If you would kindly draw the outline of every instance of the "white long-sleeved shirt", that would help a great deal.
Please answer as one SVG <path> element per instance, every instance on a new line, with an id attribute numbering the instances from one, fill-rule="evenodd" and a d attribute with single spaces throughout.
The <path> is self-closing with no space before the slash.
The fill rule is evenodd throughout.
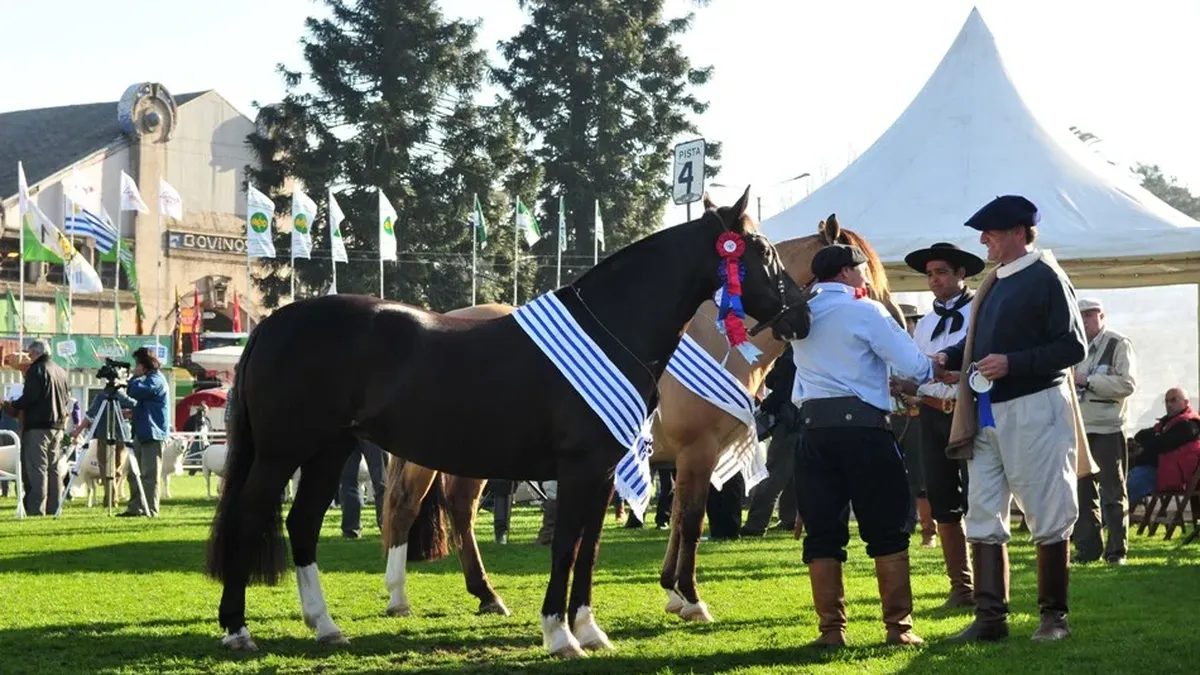
<path id="1" fill-rule="evenodd" d="M 888 375 L 890 369 L 898 377 L 924 383 L 933 377 L 933 363 L 917 347 L 904 328 L 897 324 L 882 304 L 868 298 L 855 299 L 852 288 L 837 282 L 824 282 L 813 285 L 818 294 L 808 303 L 812 313 L 812 326 L 806 339 L 791 342 L 797 371 L 793 391 L 793 401 L 798 407 L 804 400 L 853 396 L 883 411 L 891 410 Z"/>
<path id="2" fill-rule="evenodd" d="M 970 320 L 972 303 L 968 303 L 960 309 L 964 320 L 959 330 L 951 332 L 950 320 L 946 328 L 936 339 L 930 337 L 941 318 L 934 312 L 924 315 L 917 323 L 914 330 L 914 340 L 919 349 L 928 356 L 932 356 L 946 348 L 957 344 L 966 336 Z M 951 385 L 938 381 L 930 381 L 920 386 L 917 391 L 917 395 L 945 399 L 955 399 L 957 395 L 957 385 Z M 935 300 L 935 305 L 944 308 L 953 307 L 962 294 L 945 303 Z"/>

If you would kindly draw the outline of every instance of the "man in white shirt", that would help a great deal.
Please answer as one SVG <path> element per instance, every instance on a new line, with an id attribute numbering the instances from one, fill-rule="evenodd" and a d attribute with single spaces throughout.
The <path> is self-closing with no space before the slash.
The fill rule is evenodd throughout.
<path id="1" fill-rule="evenodd" d="M 947 458 L 946 453 L 957 392 L 957 374 L 948 373 L 948 382 L 928 382 L 917 387 L 911 383 L 904 384 L 903 389 L 921 401 L 922 458 L 926 484 L 926 492 L 937 527 L 950 587 L 950 595 L 942 607 L 974 607 L 972 572 L 963 520 L 967 506 L 967 470 L 965 461 Z M 935 243 L 930 247 L 912 252 L 904 259 L 910 268 L 925 275 L 934 298 L 933 311 L 918 321 L 913 339 L 924 354 L 931 356 L 965 338 L 969 322 L 973 293 L 967 288 L 966 279 L 981 273 L 986 265 L 982 259 L 949 243 Z"/>
<path id="2" fill-rule="evenodd" d="M 898 377 L 924 383 L 941 373 L 881 304 L 866 297 L 866 258 L 858 248 L 834 244 L 819 251 L 812 262 L 815 296 L 809 301 L 813 326 L 807 338 L 792 343 L 796 371 L 793 398 L 804 426 L 796 452 L 796 490 L 799 510 L 806 527 L 802 557 L 808 567 L 821 635 L 813 645 L 838 646 L 846 644 L 846 616 L 841 570 L 850 536 L 845 511 L 852 505 L 868 555 L 874 559 L 888 644 L 917 645 L 923 641 L 912 631 L 912 602 L 908 550 L 912 528 L 907 521 L 911 502 L 904 461 L 888 422 L 891 403 L 888 375 L 890 368 Z"/>

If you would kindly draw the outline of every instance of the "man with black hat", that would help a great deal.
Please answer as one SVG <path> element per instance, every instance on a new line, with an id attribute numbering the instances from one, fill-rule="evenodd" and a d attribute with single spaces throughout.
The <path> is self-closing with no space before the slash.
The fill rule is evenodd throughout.
<path id="1" fill-rule="evenodd" d="M 1070 375 L 1071 368 L 1085 358 L 1086 340 L 1073 286 L 1050 252 L 1034 248 L 1038 221 L 1036 206 L 1023 197 L 1009 195 L 992 200 L 965 223 L 980 232 L 990 260 L 998 264 L 980 286 L 975 298 L 966 339 L 938 353 L 946 368 L 961 369 L 961 380 L 947 453 L 968 458 L 970 485 L 965 527 L 975 561 L 976 620 L 956 638 L 962 640 L 997 640 L 1007 637 L 1009 567 L 1006 545 L 1010 538 L 1010 504 L 1014 497 L 1025 514 L 1031 535 L 1037 546 L 1039 626 L 1033 635 L 1035 642 L 1068 638 L 1068 542 L 1078 516 L 1076 477 L 1079 460 L 1090 457 Z M 975 407 L 966 405 L 972 390 L 976 395 Z"/>
<path id="2" fill-rule="evenodd" d="M 946 451 L 950 435 L 952 415 L 957 401 L 957 374 L 948 374 L 948 382 L 930 382 L 913 389 L 921 404 L 922 456 L 928 498 L 937 527 L 947 575 L 950 581 L 950 594 L 943 608 L 974 607 L 972 572 L 963 520 L 967 507 L 967 472 L 964 460 L 947 458 Z M 926 276 L 929 289 L 934 295 L 933 311 L 918 322 L 914 337 L 919 349 L 931 356 L 965 338 L 974 294 L 967 288 L 966 279 L 978 275 L 985 267 L 984 260 L 950 243 L 939 242 L 909 254 L 904 260 L 910 268 Z"/>
<path id="3" fill-rule="evenodd" d="M 912 631 L 912 598 L 909 569 L 910 524 L 906 522 L 911 502 L 904 462 L 889 425 L 889 368 L 899 377 L 922 383 L 941 373 L 881 304 L 867 297 L 865 255 L 855 247 L 834 244 L 819 251 L 812 261 L 815 297 L 808 302 L 813 316 L 811 333 L 804 339 L 792 342 L 796 371 L 793 397 L 804 426 L 797 449 L 795 478 L 798 506 L 807 531 L 803 542 L 803 560 L 808 566 L 821 635 L 813 645 L 838 646 L 846 644 L 846 617 L 841 568 L 849 539 L 846 509 L 852 505 L 869 556 L 874 559 L 888 644 L 917 645 L 923 641 Z"/>

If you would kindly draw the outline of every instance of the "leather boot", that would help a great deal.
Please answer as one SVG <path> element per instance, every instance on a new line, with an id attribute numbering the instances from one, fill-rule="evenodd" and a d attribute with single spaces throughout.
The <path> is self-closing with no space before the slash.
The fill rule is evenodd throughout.
<path id="1" fill-rule="evenodd" d="M 941 607 L 945 609 L 975 606 L 971 564 L 966 541 L 964 524 L 960 521 L 956 523 L 939 523 L 937 527 L 947 574 L 950 581 L 950 594 L 946 602 Z"/>
<path id="2" fill-rule="evenodd" d="M 1035 641 L 1055 641 L 1071 636 L 1067 623 L 1069 574 L 1068 553 L 1068 544 L 1065 540 L 1057 543 L 1037 546 L 1038 598 L 1040 625 L 1031 638 Z"/>
<path id="3" fill-rule="evenodd" d="M 809 645 L 818 647 L 840 647 L 847 644 L 846 631 L 846 616 L 841 564 L 840 560 L 824 558 L 811 561 L 808 566 L 810 580 L 812 588 L 813 603 L 819 619 L 820 636 Z"/>
<path id="4" fill-rule="evenodd" d="M 993 641 L 1006 639 L 1008 635 L 1009 564 L 1006 545 L 973 543 L 971 548 L 974 561 L 974 597 L 976 605 L 975 619 L 965 630 L 948 639 L 952 641 Z"/>
<path id="5" fill-rule="evenodd" d="M 922 547 L 934 547 L 937 545 L 935 539 L 940 529 L 935 523 L 933 518 L 930 504 L 927 498 L 922 497 L 917 499 L 917 507 L 922 537 Z"/>
<path id="6" fill-rule="evenodd" d="M 557 503 L 556 499 L 547 499 L 543 505 L 543 512 L 542 525 L 536 539 L 536 543 L 542 545 L 550 545 L 553 541 L 554 532 L 557 512 Z"/>
<path id="7" fill-rule="evenodd" d="M 924 641 L 912 631 L 912 614 L 913 604 L 910 580 L 909 554 L 906 550 L 891 555 L 875 557 L 875 565 L 884 622 L 887 628 L 886 643 L 897 645 L 920 645 Z"/>

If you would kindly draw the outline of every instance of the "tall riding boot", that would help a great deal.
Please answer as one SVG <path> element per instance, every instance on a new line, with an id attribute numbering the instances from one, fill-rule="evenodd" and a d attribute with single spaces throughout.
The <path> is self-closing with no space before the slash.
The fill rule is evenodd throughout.
<path id="1" fill-rule="evenodd" d="M 818 615 L 820 635 L 810 646 L 825 647 L 840 647 L 847 644 L 846 627 L 847 622 L 842 575 L 842 563 L 836 559 L 823 558 L 810 561 L 808 565 L 814 607 Z"/>
<path id="2" fill-rule="evenodd" d="M 910 579 L 909 556 L 907 550 L 888 555 L 875 557 L 876 572 L 883 613 L 883 619 L 887 629 L 886 643 L 897 645 L 920 645 L 924 641 L 913 632 L 912 613 L 913 603 Z"/>
<path id="3" fill-rule="evenodd" d="M 1071 636 L 1067 622 L 1069 577 L 1068 544 L 1065 540 L 1057 543 L 1037 546 L 1038 598 L 1040 625 L 1031 638 L 1035 641 L 1054 641 Z"/>
<path id="4" fill-rule="evenodd" d="M 536 539 L 536 543 L 542 545 L 550 545 L 553 541 L 557 510 L 557 499 L 547 499 L 543 505 L 543 512 L 542 525 Z"/>
<path id="5" fill-rule="evenodd" d="M 941 608 L 975 607 L 971 566 L 965 536 L 965 526 L 961 521 L 957 523 L 939 523 L 937 527 L 947 574 L 950 581 L 950 596 Z"/>
<path id="6" fill-rule="evenodd" d="M 936 547 L 936 543 L 935 538 L 938 533 L 938 529 L 933 518 L 930 504 L 927 498 L 921 497 L 917 499 L 917 508 L 922 536 L 922 547 Z"/>
<path id="7" fill-rule="evenodd" d="M 1009 583 L 1009 564 L 1006 545 L 973 543 L 971 548 L 974 561 L 974 597 L 976 605 L 975 619 L 965 630 L 948 639 L 952 641 L 993 641 L 1005 639 L 1009 636 L 1008 615 Z"/>

